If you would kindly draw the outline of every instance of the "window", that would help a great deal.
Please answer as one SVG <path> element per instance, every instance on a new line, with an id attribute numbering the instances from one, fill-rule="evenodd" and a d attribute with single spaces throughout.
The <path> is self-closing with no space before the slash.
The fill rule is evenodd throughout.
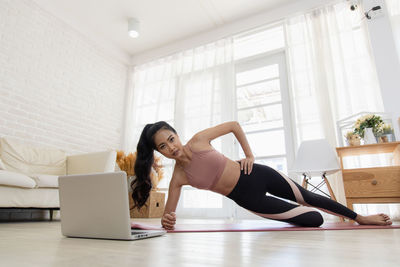
<path id="1" fill-rule="evenodd" d="M 257 163 L 265 164 L 284 172 L 287 172 L 287 163 L 288 151 L 292 151 L 290 132 L 290 119 L 287 77 L 284 48 L 285 44 L 283 26 L 277 26 L 272 28 L 262 29 L 246 35 L 236 37 L 235 49 L 235 53 L 237 60 L 235 67 L 236 73 L 235 78 L 237 118 L 245 133 L 251 147 Z M 241 158 L 245 157 L 242 150 L 238 147 L 237 155 Z"/>
<path id="2" fill-rule="evenodd" d="M 236 116 L 245 133 L 255 158 L 255 163 L 264 164 L 281 171 L 287 173 L 287 165 L 293 157 L 293 147 L 290 112 L 286 65 L 284 30 L 282 25 L 278 25 L 272 28 L 260 29 L 245 36 L 236 37 L 235 54 L 237 59 L 235 66 Z M 237 218 L 260 218 L 238 207 L 232 210 Z M 241 159 L 245 156 L 238 142 L 235 147 L 237 156 Z"/>

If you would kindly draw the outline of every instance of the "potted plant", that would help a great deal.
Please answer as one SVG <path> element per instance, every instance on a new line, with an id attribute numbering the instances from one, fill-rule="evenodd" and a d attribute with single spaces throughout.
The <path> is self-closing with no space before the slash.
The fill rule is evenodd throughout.
<path id="1" fill-rule="evenodd" d="M 362 138 L 363 138 L 365 144 L 371 144 L 376 143 L 376 136 L 380 136 L 382 128 L 383 122 L 382 118 L 379 116 L 373 114 L 370 114 L 363 116 L 357 120 L 354 126 L 354 132 L 358 134 Z"/>
<path id="2" fill-rule="evenodd" d="M 346 140 L 348 144 L 348 145 L 352 146 L 356 146 L 360 145 L 360 136 L 356 133 L 353 131 L 348 131 L 345 136 Z"/>

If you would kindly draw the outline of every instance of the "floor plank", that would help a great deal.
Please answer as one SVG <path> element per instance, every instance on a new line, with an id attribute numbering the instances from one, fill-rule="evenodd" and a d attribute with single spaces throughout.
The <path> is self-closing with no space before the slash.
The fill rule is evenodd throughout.
<path id="1" fill-rule="evenodd" d="M 0 224 L 0 266 L 162 266 L 308 266 L 400 266 L 400 229 L 378 230 L 353 230 L 276 232 L 236 232 L 214 233 L 176 233 L 154 238 L 135 241 L 123 241 L 71 238 L 67 238 L 61 235 L 60 222 L 12 222 Z M 221 223 L 221 220 L 190 220 L 178 219 L 177 223 Z M 137 219 L 140 223 L 158 224 L 160 219 Z"/>

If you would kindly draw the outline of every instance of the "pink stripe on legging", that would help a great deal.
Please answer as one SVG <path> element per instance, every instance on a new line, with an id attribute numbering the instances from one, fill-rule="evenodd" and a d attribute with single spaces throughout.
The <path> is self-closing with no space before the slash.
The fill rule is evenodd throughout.
<path id="1" fill-rule="evenodd" d="M 262 217 L 278 220 L 289 219 L 308 212 L 315 211 L 314 209 L 307 207 L 299 206 L 287 211 L 282 213 L 272 214 L 266 214 L 254 212 L 252 212 Z"/>
<path id="2" fill-rule="evenodd" d="M 279 171 L 278 171 L 281 176 L 287 181 L 291 188 L 295 196 L 296 200 L 296 202 L 305 205 L 307 205 L 307 203 L 305 202 L 303 197 L 300 191 L 297 186 L 296 186 L 292 180 L 283 173 Z"/>

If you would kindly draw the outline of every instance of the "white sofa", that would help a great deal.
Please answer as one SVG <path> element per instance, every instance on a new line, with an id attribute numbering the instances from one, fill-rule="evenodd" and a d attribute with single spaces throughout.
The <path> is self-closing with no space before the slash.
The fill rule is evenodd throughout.
<path id="1" fill-rule="evenodd" d="M 15 139 L 3 136 L 0 140 L 0 208 L 4 209 L 17 208 L 29 208 L 50 209 L 50 220 L 52 220 L 53 210 L 59 209 L 58 181 L 58 175 L 63 175 L 104 172 L 111 172 L 115 170 L 116 151 L 107 151 L 83 154 L 71 155 L 67 155 L 63 150 L 35 146 L 21 142 Z"/>

